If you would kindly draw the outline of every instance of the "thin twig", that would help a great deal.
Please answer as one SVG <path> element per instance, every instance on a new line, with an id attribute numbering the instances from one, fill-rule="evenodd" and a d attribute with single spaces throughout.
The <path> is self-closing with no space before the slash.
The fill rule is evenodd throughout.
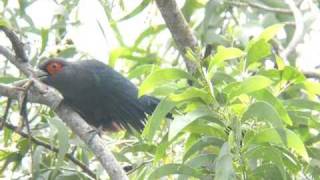
<path id="1" fill-rule="evenodd" d="M 236 6 L 243 7 L 250 7 L 262 10 L 276 13 L 291 14 L 293 13 L 288 9 L 280 8 L 270 7 L 262 4 L 250 2 L 251 1 L 246 2 L 230 1 L 226 1 L 226 3 Z"/>
<path id="2" fill-rule="evenodd" d="M 72 154 L 66 152 L 65 157 L 66 158 L 71 161 L 82 169 L 84 173 L 88 174 L 91 177 L 95 179 L 96 179 L 96 177 L 95 173 L 90 170 L 86 165 L 77 159 L 72 156 Z M 59 149 L 49 144 L 39 140 L 32 136 L 31 137 L 31 141 L 35 144 L 36 144 L 56 153 L 59 153 Z M 30 136 L 26 133 L 23 132 L 20 128 L 6 122 L 5 121 L 4 126 L 9 129 L 10 129 L 24 138 L 29 138 Z M 2 118 L 1 118 L 2 120 L 4 119 Z"/>

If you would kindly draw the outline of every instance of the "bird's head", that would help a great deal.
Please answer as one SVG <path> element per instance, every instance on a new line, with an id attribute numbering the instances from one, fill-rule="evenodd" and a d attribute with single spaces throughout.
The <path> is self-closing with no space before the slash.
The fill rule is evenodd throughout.
<path id="1" fill-rule="evenodd" d="M 50 59 L 39 65 L 39 69 L 43 71 L 42 75 L 41 73 L 40 75 L 40 79 L 43 76 L 54 76 L 63 71 L 66 65 L 69 63 L 64 60 L 60 59 Z"/>
<path id="2" fill-rule="evenodd" d="M 39 71 L 38 76 L 39 79 L 46 84 L 55 88 L 63 94 L 63 95 L 72 91 L 73 90 L 73 86 L 75 82 L 76 78 L 75 73 L 74 75 L 75 69 L 70 61 L 68 62 L 64 60 L 56 58 L 52 59 L 49 59 L 39 65 L 38 68 L 42 71 Z"/>

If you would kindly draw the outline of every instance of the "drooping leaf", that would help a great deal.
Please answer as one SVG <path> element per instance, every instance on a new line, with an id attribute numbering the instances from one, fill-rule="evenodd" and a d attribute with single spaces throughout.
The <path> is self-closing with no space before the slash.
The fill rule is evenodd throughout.
<path id="1" fill-rule="evenodd" d="M 44 51 L 47 45 L 48 40 L 49 30 L 47 29 L 41 29 L 41 44 L 40 53 L 41 55 Z"/>
<path id="2" fill-rule="evenodd" d="M 147 140 L 152 141 L 153 138 L 156 132 L 156 131 L 160 129 L 161 121 L 161 120 L 165 118 L 168 113 L 174 108 L 176 104 L 172 101 L 169 99 L 166 98 L 162 100 L 161 101 L 156 108 L 152 115 L 147 122 L 147 123 L 142 134 L 142 136 L 146 138 Z"/>
<path id="3" fill-rule="evenodd" d="M 225 143 L 220 150 L 220 152 L 218 156 L 215 161 L 215 180 L 220 180 L 224 179 L 229 180 L 236 179 L 234 170 L 232 162 L 232 156 L 228 143 Z"/>
<path id="4" fill-rule="evenodd" d="M 135 9 L 125 16 L 118 21 L 123 21 L 131 18 L 137 15 L 147 7 L 151 0 L 143 0 Z"/>
<path id="5" fill-rule="evenodd" d="M 169 130 L 169 141 L 176 137 L 183 129 L 193 122 L 199 119 L 200 118 L 214 116 L 216 115 L 205 108 L 200 108 L 196 110 L 188 113 L 185 115 L 175 117 L 175 119 L 171 124 Z"/>
<path id="6" fill-rule="evenodd" d="M 260 90 L 252 93 L 250 94 L 257 99 L 257 100 L 262 101 L 268 102 L 271 106 L 272 105 L 279 115 L 284 122 L 289 125 L 292 125 L 292 121 L 288 114 L 288 113 L 283 104 L 277 99 L 279 98 L 274 97 L 272 93 L 269 93 L 271 92 L 265 89 Z"/>
<path id="7" fill-rule="evenodd" d="M 49 124 L 50 123 L 55 127 L 58 132 L 57 134 L 58 140 L 59 151 L 57 161 L 57 167 L 59 168 L 63 163 L 64 157 L 67 152 L 68 152 L 69 144 L 68 134 L 68 130 L 64 124 L 63 125 L 62 121 L 57 118 L 52 118 L 49 120 Z"/>

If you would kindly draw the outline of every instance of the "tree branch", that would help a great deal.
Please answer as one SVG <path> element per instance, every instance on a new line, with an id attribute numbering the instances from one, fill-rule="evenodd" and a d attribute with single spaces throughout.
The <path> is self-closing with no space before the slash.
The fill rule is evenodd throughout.
<path id="1" fill-rule="evenodd" d="M 293 0 L 285 0 L 293 14 L 295 21 L 295 31 L 292 38 L 289 43 L 287 47 L 281 52 L 281 55 L 283 59 L 287 60 L 288 56 L 290 55 L 292 51 L 294 51 L 297 45 L 301 40 L 303 36 L 304 26 L 303 17 L 300 11 Z"/>
<path id="2" fill-rule="evenodd" d="M 194 52 L 198 51 L 198 47 L 197 40 L 184 17 L 177 5 L 175 1 L 176 0 L 156 0 L 156 2 L 157 6 L 160 11 L 165 22 L 170 31 L 175 42 L 178 48 L 184 59 L 186 66 L 188 70 L 192 74 L 196 72 L 197 65 L 185 55 L 186 53 L 186 49 L 189 48 Z"/>
<path id="3" fill-rule="evenodd" d="M 30 102 L 34 102 L 46 105 L 50 107 L 72 130 L 76 134 L 84 141 L 93 152 L 104 168 L 107 172 L 111 179 L 116 180 L 127 180 L 128 178 L 126 174 L 113 155 L 103 144 L 103 140 L 97 135 L 92 136 L 93 128 L 86 123 L 81 117 L 80 115 L 73 111 L 73 109 L 66 105 L 61 102 L 62 98 L 58 93 L 51 88 L 47 86 L 40 81 L 35 77 L 36 73 L 30 64 L 19 60 L 20 57 L 16 58 L 8 51 L 4 48 L 0 46 L 0 54 L 4 55 L 5 57 L 34 82 L 28 94 L 28 98 Z M 16 87 L 11 87 L 7 85 L 2 84 L 0 87 L 0 95 L 5 96 L 16 99 L 18 98 L 21 91 Z M 14 47 L 16 43 L 12 42 L 12 44 Z"/>

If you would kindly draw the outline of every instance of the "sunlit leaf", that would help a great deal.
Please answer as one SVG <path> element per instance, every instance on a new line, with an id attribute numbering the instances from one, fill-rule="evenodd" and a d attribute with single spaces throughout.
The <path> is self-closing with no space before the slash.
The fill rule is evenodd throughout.
<path id="1" fill-rule="evenodd" d="M 258 76 L 253 76 L 248 78 L 241 82 L 232 83 L 226 87 L 224 88 L 223 92 L 225 93 L 231 98 L 238 96 L 242 94 L 246 94 L 263 89 L 269 87 L 272 83 L 272 81 L 266 77 L 257 75 Z"/>
<path id="2" fill-rule="evenodd" d="M 40 54 L 42 54 L 45 49 L 47 45 L 48 40 L 49 30 L 47 29 L 41 29 L 41 43 Z"/>
<path id="3" fill-rule="evenodd" d="M 187 100 L 195 98 L 199 98 L 203 101 L 207 103 L 210 103 L 212 100 L 211 96 L 209 95 L 207 91 L 193 87 L 187 89 L 186 90 L 179 94 L 175 94 L 170 96 L 171 99 L 176 102 Z"/>
<path id="4" fill-rule="evenodd" d="M 166 28 L 166 26 L 162 24 L 161 25 L 151 26 L 141 33 L 135 41 L 134 46 L 138 46 L 143 40 L 144 39 L 152 35 L 156 35 L 157 34 Z"/>
<path id="5" fill-rule="evenodd" d="M 144 81 L 140 86 L 139 91 L 139 96 L 150 93 L 156 88 L 159 86 L 164 84 L 170 82 L 182 79 L 186 79 L 193 80 L 195 79 L 188 73 L 180 69 L 170 68 L 166 69 L 162 69 L 152 72 Z"/>
<path id="6" fill-rule="evenodd" d="M 268 27 L 260 34 L 259 39 L 265 39 L 263 40 L 268 41 L 275 37 L 275 36 L 278 32 L 284 28 L 284 24 L 276 24 Z"/>
<path id="7" fill-rule="evenodd" d="M 131 18 L 137 15 L 147 7 L 151 0 L 143 0 L 135 9 L 125 16 L 118 21 L 121 21 L 126 20 Z"/>
<path id="8" fill-rule="evenodd" d="M 271 48 L 272 48 L 270 44 L 263 39 L 261 39 L 253 43 L 252 44 L 248 50 L 247 62 L 247 66 L 248 65 L 254 62 L 259 62 L 270 55 L 271 55 Z"/>

